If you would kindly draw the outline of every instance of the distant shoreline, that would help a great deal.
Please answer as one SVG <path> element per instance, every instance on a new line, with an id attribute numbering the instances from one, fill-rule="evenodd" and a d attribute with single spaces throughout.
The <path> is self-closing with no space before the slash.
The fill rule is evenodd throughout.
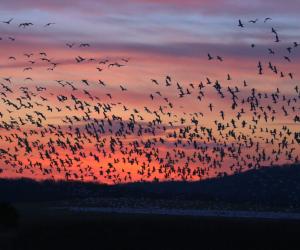
<path id="1" fill-rule="evenodd" d="M 122 208 L 108 207 L 76 207 L 73 206 L 69 207 L 55 207 L 51 209 L 68 210 L 71 212 L 80 213 L 106 213 L 129 214 L 134 214 L 155 215 L 178 216 L 204 217 L 212 217 L 235 218 L 260 219 L 283 220 L 300 220 L 300 213 L 274 212 L 265 212 L 249 211 L 211 210 L 182 209 L 175 209 L 153 208 L 134 208 L 126 207 Z"/>

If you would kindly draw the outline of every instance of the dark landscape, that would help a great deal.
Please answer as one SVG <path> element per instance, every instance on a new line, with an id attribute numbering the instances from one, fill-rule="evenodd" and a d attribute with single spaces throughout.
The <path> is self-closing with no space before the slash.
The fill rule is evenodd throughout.
<path id="1" fill-rule="evenodd" d="M 300 186 L 300 165 L 266 168 L 235 175 L 199 182 L 137 183 L 113 186 L 91 183 L 42 181 L 38 182 L 27 179 L 13 180 L 1 179 L 0 184 L 0 200 L 6 204 L 11 204 L 12 208 L 2 205 L 1 230 L 1 249 L 40 249 L 42 245 L 44 249 L 99 249 L 96 242 L 101 242 L 101 246 L 105 249 L 192 249 L 196 248 L 215 249 L 238 249 L 243 242 L 247 242 L 247 246 L 242 249 L 288 249 L 298 249 L 291 247 L 293 243 L 297 243 L 300 230 L 300 194 L 299 190 Z M 155 209 L 164 209 L 164 211 L 218 211 L 223 212 L 216 216 L 197 216 L 181 214 L 175 216 L 171 213 L 166 215 L 155 214 Z M 270 218 L 255 218 L 255 214 L 267 214 L 272 211 L 275 215 L 279 212 L 288 215 L 299 215 L 298 219 L 274 217 Z M 72 211 L 71 207 L 84 208 L 106 208 L 105 212 L 89 211 Z M 143 209 L 144 213 L 140 214 L 121 211 L 128 208 Z M 251 212 L 249 218 L 241 218 L 234 211 Z M 225 217 L 226 211 L 231 211 L 232 217 Z M 118 208 L 120 213 L 113 212 Z M 10 212 L 15 209 L 15 213 Z"/>

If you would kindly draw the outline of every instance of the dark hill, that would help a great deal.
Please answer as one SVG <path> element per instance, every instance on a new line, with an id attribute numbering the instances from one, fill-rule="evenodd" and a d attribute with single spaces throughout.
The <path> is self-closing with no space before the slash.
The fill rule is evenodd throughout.
<path id="1" fill-rule="evenodd" d="M 254 204 L 272 206 L 300 207 L 300 165 L 292 165 L 294 166 L 272 167 L 268 167 L 257 170 L 253 170 L 235 175 L 196 182 L 166 182 L 121 184 L 115 186 L 101 185 L 93 183 L 68 182 L 58 181 L 59 182 L 49 181 L 38 182 L 28 179 L 0 179 L 0 201 L 12 202 L 23 201 L 49 201 L 93 197 L 122 197 L 158 199 L 189 199 L 202 201 L 223 202 L 233 203 Z"/>

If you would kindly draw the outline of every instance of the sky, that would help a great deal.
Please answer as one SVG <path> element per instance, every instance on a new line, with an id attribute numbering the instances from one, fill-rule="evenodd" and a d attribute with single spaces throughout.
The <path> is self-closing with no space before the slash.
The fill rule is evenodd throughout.
<path id="1" fill-rule="evenodd" d="M 154 103 L 148 95 L 159 90 L 167 98 L 176 103 L 172 111 L 179 117 L 194 112 L 206 113 L 202 123 L 210 127 L 217 118 L 216 112 L 208 112 L 208 104 L 212 103 L 217 107 L 224 110 L 230 120 L 235 114 L 231 109 L 231 98 L 221 99 L 211 88 L 205 92 L 206 98 L 203 102 L 197 102 L 197 98 L 177 98 L 178 92 L 175 87 L 167 90 L 156 86 L 151 79 L 156 79 L 159 83 L 164 82 L 166 76 L 171 76 L 174 86 L 178 83 L 188 87 L 190 83 L 197 85 L 201 82 L 205 82 L 207 77 L 225 83 L 223 88 L 239 86 L 245 81 L 252 87 L 240 91 L 241 98 L 249 95 L 251 88 L 270 94 L 280 88 L 283 94 L 292 99 L 295 95 L 294 88 L 299 81 L 297 74 L 299 67 L 299 50 L 293 49 L 293 54 L 289 54 L 286 48 L 293 46 L 293 42 L 300 42 L 299 17 L 300 2 L 296 0 L 277 1 L 265 0 L 242 1 L 236 0 L 189 0 L 185 1 L 173 0 L 162 1 L 158 0 L 85 0 L 48 1 L 28 0 L 17 1 L 9 0 L 2 0 L 0 4 L 0 50 L 0 77 L 3 83 L 8 83 L 2 79 L 11 77 L 15 91 L 9 95 L 10 100 L 17 100 L 22 85 L 33 89 L 37 86 L 45 86 L 48 90 L 41 93 L 53 106 L 60 105 L 56 97 L 61 94 L 71 95 L 71 89 L 57 84 L 59 80 L 68 81 L 86 88 L 80 83 L 84 78 L 89 80 L 88 91 L 104 102 L 111 102 L 106 93 L 112 93 L 114 104 L 121 103 L 114 106 L 114 112 L 128 121 L 130 114 L 122 111 L 123 104 L 130 109 L 147 107 L 155 109 L 164 104 L 162 98 L 155 97 Z M 8 166 L 2 158 L 3 177 L 20 177 L 47 178 L 48 174 L 43 171 L 33 173 L 22 168 L 21 174 L 16 169 L 19 163 L 14 167 Z M 76 115 L 76 111 L 70 112 L 64 108 L 62 112 L 49 112 L 37 106 L 34 108 L 47 113 L 47 120 L 52 124 L 64 126 L 65 115 Z M 272 71 L 264 70 L 264 76 L 257 75 L 257 65 L 260 60 L 266 69 L 270 59 L 285 74 L 285 78 L 275 77 Z M 283 113 L 278 111 L 276 122 L 267 126 L 290 125 L 294 133 L 300 127 L 292 122 L 293 116 L 285 117 Z M 24 110 L 16 110 L 11 116 L 4 105 L 0 109 L 4 116 L 1 121 L 11 121 L 13 117 L 25 115 Z M 104 67 L 96 63 L 106 59 L 126 65 L 123 67 Z M 40 52 L 46 52 L 47 58 L 58 65 L 53 71 L 47 62 L 40 60 Z M 3 138 L 12 131 L 4 131 L 2 127 L 0 133 L 6 149 L 11 148 Z M 274 34 L 270 31 L 273 27 L 280 35 L 280 43 L 274 43 Z M 30 64 L 24 53 L 34 53 L 35 64 Z M 93 102 L 88 94 L 79 92 L 80 98 Z M 127 163 L 122 166 L 118 166 L 116 172 L 132 168 Z M 220 56 L 224 61 L 208 60 L 208 53 L 214 57 Z M 28 163 L 28 159 L 18 151 L 18 160 Z M 38 162 L 40 156 L 36 150 L 31 156 Z M 32 26 L 21 28 L 18 24 L 32 22 Z M 77 63 L 75 58 L 79 56 L 87 59 L 82 63 Z M 146 122 L 152 119 L 150 114 L 143 113 Z M 105 87 L 95 84 L 100 79 L 106 83 Z M 125 86 L 129 90 L 125 92 L 120 91 L 119 85 Z M 214 169 L 206 175 L 213 176 L 219 172 Z M 239 19 L 245 24 L 244 28 L 237 27 Z M 56 173 L 52 177 L 64 178 L 64 174 Z M 277 53 L 271 56 L 268 52 L 269 47 Z M 78 46 L 83 43 L 89 43 L 89 47 L 85 48 Z M 28 123 L 22 130 L 31 131 Z M 291 63 L 285 61 L 284 56 L 289 56 Z M 230 160 L 221 169 L 228 169 Z M 104 165 L 110 160 L 103 156 Z M 75 43 L 72 49 L 65 45 Z M 248 21 L 258 19 L 254 25 Z M 10 24 L 2 23 L 13 18 Z M 287 73 L 292 73 L 294 77 L 290 79 Z M 232 80 L 226 80 L 229 72 Z M 160 150 L 168 150 L 164 144 Z M 273 19 L 264 23 L 266 17 Z M 95 67 L 101 67 L 102 71 L 98 71 Z M 82 165 L 90 165 L 82 160 Z M 146 160 L 140 156 L 141 163 Z M 287 162 L 283 156 L 281 162 Z M 24 70 L 27 66 L 33 69 Z M 45 27 L 48 22 L 53 24 Z M 281 108 L 278 103 L 277 111 Z M 133 179 L 138 181 L 140 176 Z M 93 169 L 97 168 L 91 163 Z M 106 182 L 111 180 L 100 180 Z"/>

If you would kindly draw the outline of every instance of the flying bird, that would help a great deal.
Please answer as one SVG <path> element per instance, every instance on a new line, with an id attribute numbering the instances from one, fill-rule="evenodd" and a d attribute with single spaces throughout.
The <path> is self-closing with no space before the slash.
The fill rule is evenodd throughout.
<path id="1" fill-rule="evenodd" d="M 257 18 L 254 20 L 250 20 L 249 23 L 251 23 L 255 24 L 258 20 Z"/>
<path id="2" fill-rule="evenodd" d="M 244 25 L 240 19 L 238 22 L 238 26 L 242 28 L 244 28 Z"/>
<path id="3" fill-rule="evenodd" d="M 273 19 L 269 17 L 268 17 L 264 19 L 264 23 L 268 22 L 269 21 Z"/>
<path id="4" fill-rule="evenodd" d="M 51 22 L 46 24 L 45 23 L 44 27 L 48 27 L 55 24 L 56 23 Z"/>
<path id="5" fill-rule="evenodd" d="M 12 18 L 7 21 L 2 21 L 2 23 L 9 24 L 13 21 L 13 18 Z"/>

